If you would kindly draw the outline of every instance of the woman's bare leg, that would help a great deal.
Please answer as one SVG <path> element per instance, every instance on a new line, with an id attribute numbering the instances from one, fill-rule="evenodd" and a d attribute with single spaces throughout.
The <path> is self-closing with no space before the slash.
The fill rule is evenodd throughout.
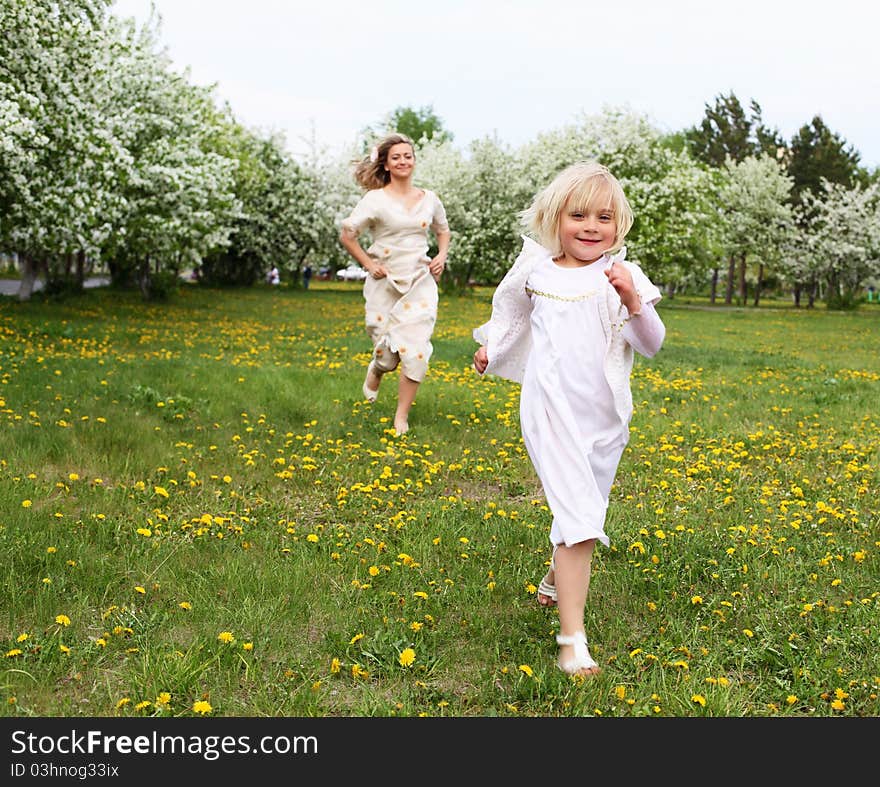
<path id="1" fill-rule="evenodd" d="M 404 434 L 408 429 L 408 416 L 413 403 L 419 388 L 420 383 L 412 380 L 401 372 L 399 380 L 397 408 L 394 419 L 394 427 L 398 434 Z"/>

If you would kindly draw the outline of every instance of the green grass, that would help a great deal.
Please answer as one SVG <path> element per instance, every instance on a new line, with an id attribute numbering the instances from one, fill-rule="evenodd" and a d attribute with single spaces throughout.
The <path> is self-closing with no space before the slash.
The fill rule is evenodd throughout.
<path id="1" fill-rule="evenodd" d="M 609 549 L 597 548 L 585 626 L 602 675 L 586 681 L 565 677 L 555 666 L 556 613 L 538 607 L 534 591 L 548 560 L 550 518 L 518 431 L 518 386 L 472 373 L 472 329 L 489 315 L 491 291 L 442 298 L 432 366 L 402 439 L 391 430 L 396 374 L 387 377 L 375 405 L 359 400 L 369 350 L 359 286 L 316 282 L 308 292 L 261 287 L 248 291 L 213 291 L 187 286 L 169 305 L 146 305 L 138 296 L 96 289 L 60 304 L 0 298 L 0 626 L 3 714 L 10 716 L 387 716 L 880 716 L 878 526 L 880 491 L 880 325 L 875 308 L 845 314 L 787 308 L 709 309 L 673 300 L 661 304 L 668 340 L 655 360 L 637 359 L 632 381 L 636 411 L 608 514 Z"/>

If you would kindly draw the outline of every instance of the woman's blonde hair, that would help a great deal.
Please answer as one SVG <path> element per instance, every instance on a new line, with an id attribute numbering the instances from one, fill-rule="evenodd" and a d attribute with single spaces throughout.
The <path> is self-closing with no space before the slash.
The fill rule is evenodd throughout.
<path id="1" fill-rule="evenodd" d="M 411 139 L 406 135 L 396 132 L 387 135 L 375 145 L 364 158 L 355 162 L 354 177 L 357 183 L 366 190 L 381 188 L 390 181 L 390 173 L 384 169 L 390 149 L 397 144 L 408 144 L 411 148 L 415 160 L 415 147 Z"/>
<path id="2" fill-rule="evenodd" d="M 616 231 L 613 248 L 608 253 L 614 253 L 620 249 L 634 221 L 632 210 L 619 182 L 606 167 L 595 161 L 582 161 L 571 165 L 560 172 L 549 185 L 539 192 L 530 206 L 522 214 L 523 224 L 539 243 L 552 252 L 555 257 L 563 253 L 559 233 L 560 221 L 564 211 L 611 210 L 616 224 Z"/>

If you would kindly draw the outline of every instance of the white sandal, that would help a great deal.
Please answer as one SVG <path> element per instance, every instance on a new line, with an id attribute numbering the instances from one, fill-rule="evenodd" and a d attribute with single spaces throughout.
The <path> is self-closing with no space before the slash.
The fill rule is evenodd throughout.
<path id="1" fill-rule="evenodd" d="M 371 375 L 374 374 L 379 377 L 382 375 L 374 368 L 373 360 L 368 365 L 366 374 L 362 388 L 363 395 L 366 400 L 370 402 L 375 402 L 378 396 L 378 388 L 374 390 L 369 388 L 367 382 Z"/>
<path id="2" fill-rule="evenodd" d="M 565 662 L 557 662 L 560 669 L 564 672 L 570 675 L 579 674 L 582 670 L 586 670 L 598 668 L 598 664 L 591 656 L 587 644 L 585 633 L 581 631 L 571 635 L 564 635 L 560 634 L 556 636 L 556 640 L 559 645 L 573 646 L 574 652 L 573 658 Z"/>
<path id="3" fill-rule="evenodd" d="M 541 580 L 538 587 L 538 594 L 551 598 L 554 603 L 558 602 L 556 586 L 547 581 L 547 573 Z M 555 578 L 555 555 L 557 546 L 554 546 L 551 558 L 549 570 L 554 572 L 554 580 Z M 549 607 L 553 604 L 540 604 L 542 606 Z"/>

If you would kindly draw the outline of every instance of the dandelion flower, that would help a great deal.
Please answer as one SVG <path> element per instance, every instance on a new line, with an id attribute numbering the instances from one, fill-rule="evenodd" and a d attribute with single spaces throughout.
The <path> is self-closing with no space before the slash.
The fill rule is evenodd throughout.
<path id="1" fill-rule="evenodd" d="M 518 667 L 519 670 L 529 677 L 533 677 L 533 671 L 531 667 L 527 664 L 523 664 Z"/>
<path id="2" fill-rule="evenodd" d="M 705 707 L 706 703 L 706 699 L 703 695 L 699 694 L 694 694 L 691 698 L 692 702 L 698 704 L 702 707 Z"/>
<path id="3" fill-rule="evenodd" d="M 219 632 L 217 639 L 221 642 L 228 644 L 234 643 L 235 638 L 232 632 L 227 631 Z"/>
<path id="4" fill-rule="evenodd" d="M 159 486 L 154 486 L 154 493 L 159 496 L 164 498 L 168 498 L 169 494 L 167 490 L 163 487 Z"/>
<path id="5" fill-rule="evenodd" d="M 192 707 L 193 712 L 203 715 L 211 713 L 213 709 L 211 705 L 206 701 L 195 701 Z"/>
<path id="6" fill-rule="evenodd" d="M 55 623 L 65 627 L 70 626 L 71 622 L 70 618 L 66 615 L 60 614 L 55 617 Z"/>
<path id="7" fill-rule="evenodd" d="M 409 667 L 415 660 L 416 655 L 414 649 L 410 648 L 405 648 L 400 654 L 398 658 L 399 664 L 403 667 Z"/>

